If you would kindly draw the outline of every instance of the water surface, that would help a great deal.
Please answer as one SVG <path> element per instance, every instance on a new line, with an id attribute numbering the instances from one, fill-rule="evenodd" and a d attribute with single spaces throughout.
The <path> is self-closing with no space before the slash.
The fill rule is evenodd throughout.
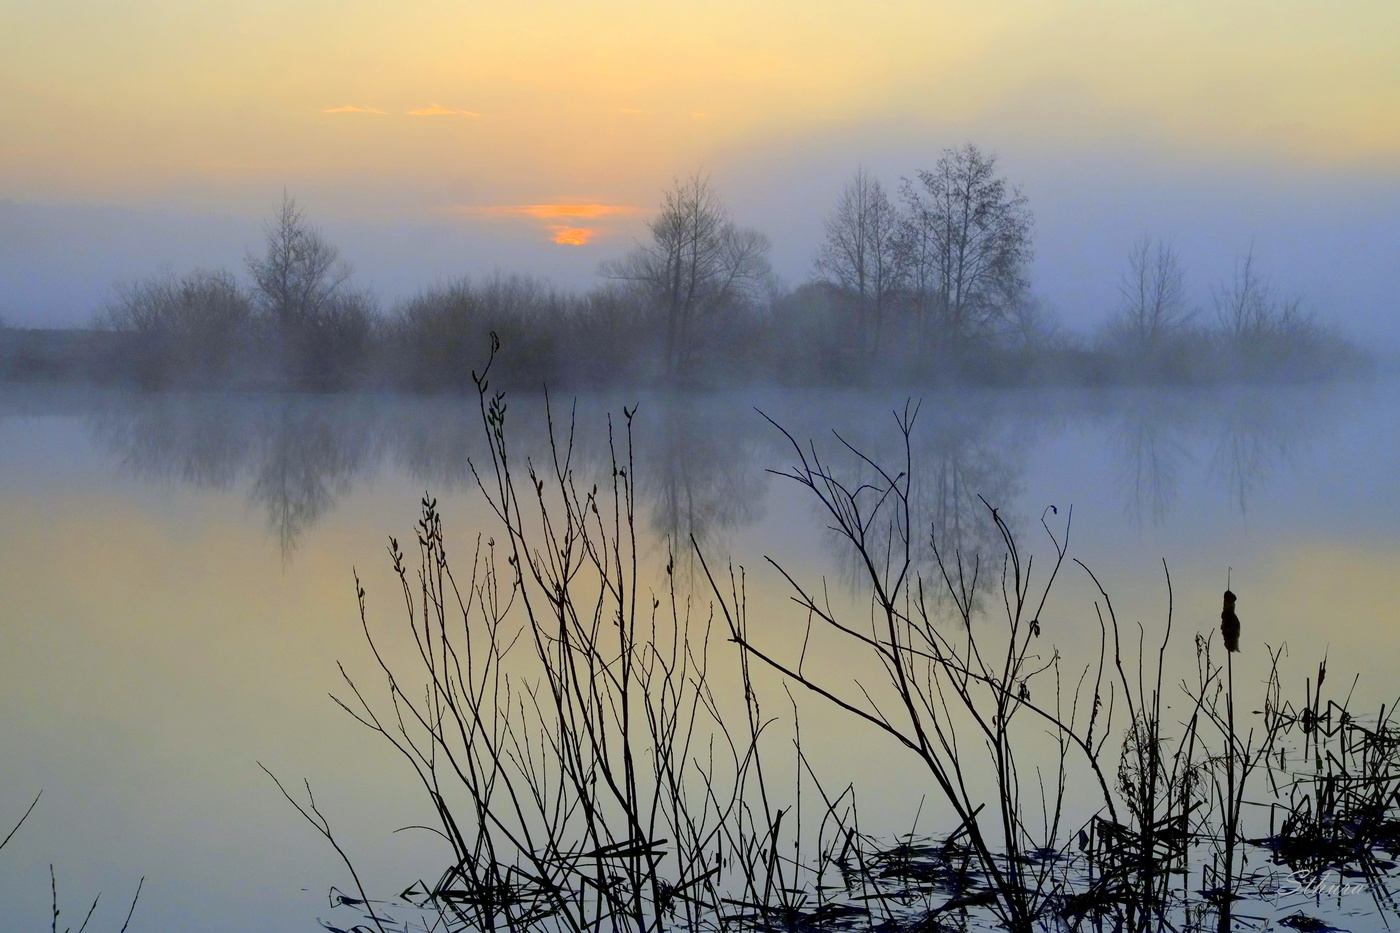
<path id="1" fill-rule="evenodd" d="M 423 491 L 437 495 L 452 546 L 464 554 L 493 528 L 470 469 L 487 455 L 475 398 L 130 395 L 10 389 L 0 396 L 0 692 L 0 822 L 12 822 L 42 789 L 36 813 L 0 856 L 0 894 L 10 926 L 35 930 L 50 923 L 49 863 L 54 863 L 65 920 L 103 891 L 96 922 L 115 930 L 139 877 L 148 877 L 133 930 L 307 930 L 326 913 L 326 889 L 347 880 L 333 853 L 290 809 L 256 763 L 295 783 L 305 777 L 373 889 L 388 894 L 441 870 L 432 839 L 393 830 L 432 816 L 401 765 L 327 698 L 342 688 L 335 662 L 368 673 L 351 575 L 360 572 L 372 617 L 390 626 L 401 611 L 384 546 L 390 533 L 409 541 Z M 980 496 L 1003 511 L 1028 548 L 1046 551 L 1040 516 L 1072 516 L 1071 549 L 1110 590 L 1121 619 L 1157 632 L 1165 617 L 1164 559 L 1171 575 L 1185 658 L 1191 632 L 1214 629 L 1227 576 L 1239 596 L 1245 648 L 1236 677 L 1262 679 L 1263 646 L 1285 643 L 1299 672 L 1328 652 L 1332 672 L 1361 674 L 1358 694 L 1369 702 L 1400 692 L 1392 663 L 1400 649 L 1400 495 L 1395 491 L 1400 385 L 1382 384 L 1205 392 L 949 392 L 923 396 L 910 440 L 920 541 L 931 528 L 946 551 L 990 551 L 995 542 Z M 731 558 L 748 569 L 751 625 L 778 648 L 801 640 L 804 625 L 765 556 L 848 602 L 856 570 L 808 493 L 766 470 L 791 467 L 797 453 L 757 407 L 853 481 L 862 468 L 839 439 L 899 470 L 905 453 L 894 415 L 908 400 L 892 393 L 764 392 L 684 397 L 583 397 L 576 402 L 575 473 L 606 484 L 613 450 L 626 450 L 625 406 L 640 405 L 632 426 L 645 564 L 663 564 L 668 542 L 698 541 L 713 562 Z M 899 755 L 879 737 L 853 734 L 846 720 L 804 707 L 804 733 L 836 783 L 859 779 L 874 819 L 898 823 L 928 790 L 921 775 L 885 765 Z M 1096 633 L 1091 582 L 1073 566 L 1061 578 L 1043 623 L 1066 646 L 1087 645 Z M 543 398 L 511 397 L 507 424 L 522 456 L 546 457 Z M 573 400 L 553 399 L 555 432 L 566 432 Z M 685 577 L 697 607 L 709 600 L 702 580 Z M 935 573 L 929 550 L 919 548 L 920 568 Z"/>

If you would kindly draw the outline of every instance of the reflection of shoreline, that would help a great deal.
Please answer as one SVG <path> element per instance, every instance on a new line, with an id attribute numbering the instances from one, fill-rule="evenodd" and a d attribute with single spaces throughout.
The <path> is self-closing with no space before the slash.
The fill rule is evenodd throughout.
<path id="1" fill-rule="evenodd" d="M 1340 386 L 1323 386 L 1306 388 L 1249 387 L 1209 392 L 1188 389 L 1178 393 L 1133 392 L 1117 407 L 1103 416 L 1119 461 L 1119 483 L 1128 520 L 1136 527 L 1164 524 L 1175 506 L 1184 473 L 1195 464 L 1204 462 L 1209 474 L 1224 488 L 1230 507 L 1246 518 L 1252 500 L 1264 489 L 1271 476 L 1292 464 L 1299 453 L 1323 442 L 1335 428 L 1344 403 Z"/>
<path id="2" fill-rule="evenodd" d="M 119 464 L 119 469 L 142 479 L 222 490 L 248 481 L 250 500 L 263 508 L 270 534 L 277 540 L 285 559 L 291 557 L 302 534 L 335 508 L 336 501 L 377 464 L 380 454 L 372 407 L 343 400 L 298 396 L 152 396 L 119 397 L 89 414 L 87 420 L 95 441 Z"/>
<path id="3" fill-rule="evenodd" d="M 909 442 L 919 471 L 911 483 L 912 535 L 921 564 L 930 559 L 930 531 L 946 552 L 993 553 L 998 547 L 979 495 L 1015 524 L 1036 439 L 1085 423 L 1106 432 L 1127 517 L 1137 526 L 1168 520 L 1186 475 L 1203 470 L 1242 514 L 1301 451 L 1325 441 L 1353 386 L 1172 392 L 934 393 L 925 398 Z M 247 485 L 249 499 L 264 511 L 270 533 L 287 555 L 345 494 L 387 462 L 432 490 L 464 489 L 476 484 L 468 464 L 486 453 L 475 397 L 76 393 L 0 393 L 0 418 L 51 414 L 81 417 L 115 469 L 143 480 L 221 490 Z M 573 416 L 573 468 L 600 484 L 611 476 L 609 428 L 619 457 L 627 456 L 622 402 L 640 405 L 632 430 L 640 512 L 656 534 L 683 546 L 691 537 L 711 548 L 727 533 L 761 518 L 770 470 L 782 469 L 793 460 L 793 447 L 753 409 L 765 410 L 803 446 L 814 441 L 842 480 L 859 484 L 869 467 L 842 447 L 842 439 L 881 465 L 903 463 L 904 448 L 887 399 L 872 393 L 774 391 L 760 394 L 654 395 L 625 400 L 592 396 L 552 401 L 554 430 L 565 445 Z M 518 465 L 548 463 L 547 426 L 542 396 L 511 397 L 506 431 Z"/>

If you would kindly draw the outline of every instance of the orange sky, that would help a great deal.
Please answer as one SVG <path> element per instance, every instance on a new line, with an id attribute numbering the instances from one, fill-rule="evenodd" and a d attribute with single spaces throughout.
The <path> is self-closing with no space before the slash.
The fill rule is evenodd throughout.
<path id="1" fill-rule="evenodd" d="M 280 187 L 333 191 L 338 210 L 398 215 L 552 202 L 648 208 L 669 179 L 702 165 L 732 168 L 748 153 L 805 140 L 860 138 L 893 126 L 934 133 L 938 126 L 1087 148 L 1127 141 L 1182 155 L 1393 167 L 1400 158 L 1400 4 L 1381 0 L 1129 3 L 1050 0 L 1031 2 L 896 0 L 873 7 L 845 0 L 724 0 L 707 4 L 532 1 L 467 5 L 456 2 L 209 0 L 48 1 L 0 0 L 0 196 L 20 200 L 117 203 L 181 202 L 260 210 Z M 637 228 L 624 211 L 588 225 L 590 229 Z M 519 215 L 549 236 L 557 218 Z"/>

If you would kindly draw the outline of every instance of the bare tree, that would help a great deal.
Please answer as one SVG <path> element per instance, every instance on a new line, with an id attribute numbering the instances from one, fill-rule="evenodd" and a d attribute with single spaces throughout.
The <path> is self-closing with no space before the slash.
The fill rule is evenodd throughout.
<path id="1" fill-rule="evenodd" d="M 1216 290 L 1214 300 L 1217 317 L 1226 335 L 1237 341 L 1261 340 L 1266 338 L 1293 339 L 1316 335 L 1316 323 L 1303 311 L 1301 298 L 1280 299 L 1276 297 L 1271 286 L 1258 270 L 1252 248 L 1236 261 L 1233 279 Z"/>
<path id="2" fill-rule="evenodd" d="M 266 227 L 265 251 L 262 256 L 247 255 L 247 269 L 254 282 L 253 299 L 277 340 L 285 372 L 299 383 L 322 385 L 344 375 L 343 370 L 363 349 L 373 313 L 373 302 L 368 294 L 349 289 L 350 267 L 297 206 L 295 200 L 284 192 L 278 211 Z"/>
<path id="3" fill-rule="evenodd" d="M 665 366 L 672 375 L 685 369 L 691 354 L 695 325 L 702 319 L 738 308 L 753 299 L 772 274 L 768 260 L 769 240 L 757 231 L 736 226 L 714 192 L 708 179 L 698 174 L 676 182 L 665 195 L 660 212 L 649 224 L 651 243 L 642 244 L 621 259 L 605 263 L 601 271 L 607 277 L 626 281 L 643 290 L 663 321 Z"/>
<path id="4" fill-rule="evenodd" d="M 264 254 L 260 257 L 249 254 L 246 261 L 249 273 L 255 284 L 255 297 L 260 309 L 272 319 L 279 329 L 285 332 L 324 313 L 351 276 L 350 267 L 340 259 L 338 249 L 325 240 L 320 231 L 311 225 L 292 197 L 284 193 L 278 212 L 265 227 L 266 239 Z"/>
<path id="5" fill-rule="evenodd" d="M 998 322 L 1018 301 L 1027 288 L 1025 269 L 1032 255 L 1031 234 L 1033 219 L 1025 197 L 996 172 L 996 157 L 971 144 L 944 151 L 933 171 L 919 170 L 916 183 L 906 178 L 900 188 L 906 211 L 901 227 L 901 246 L 919 314 L 938 329 L 943 339 L 959 342 L 991 336 Z"/>
<path id="6" fill-rule="evenodd" d="M 1133 347 L 1140 350 L 1159 348 L 1163 342 L 1180 333 L 1188 326 L 1194 313 L 1187 305 L 1183 273 L 1177 253 L 1167 243 L 1145 236 L 1137 242 L 1129 253 L 1128 266 L 1120 281 L 1119 290 L 1121 302 L 1114 329 Z"/>
<path id="7" fill-rule="evenodd" d="M 904 278 L 899 248 L 899 215 L 880 182 L 862 167 L 845 186 L 834 211 L 825 224 L 826 238 L 817 256 L 816 269 L 822 277 L 855 296 L 860 339 L 874 355 L 879 353 L 882 328 Z"/>

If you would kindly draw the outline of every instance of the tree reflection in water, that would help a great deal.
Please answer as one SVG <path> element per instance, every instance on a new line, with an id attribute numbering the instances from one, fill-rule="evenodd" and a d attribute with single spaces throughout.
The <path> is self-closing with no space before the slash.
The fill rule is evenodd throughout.
<path id="1" fill-rule="evenodd" d="M 354 483 L 378 464 L 380 449 L 377 409 L 357 405 L 329 404 L 315 398 L 291 396 L 280 399 L 275 411 L 269 412 L 258 438 L 260 442 L 250 497 L 266 509 L 268 527 L 277 540 L 285 560 L 290 558 L 300 536 L 333 508 L 338 498 L 349 492 Z"/>
<path id="2" fill-rule="evenodd" d="M 267 528 L 288 561 L 302 535 L 335 507 L 338 499 L 377 464 L 382 448 L 377 407 L 358 399 L 292 395 L 243 396 L 211 395 L 141 395 L 108 399 L 88 417 L 94 440 L 126 471 L 141 479 L 188 484 L 201 489 L 224 490 L 248 479 L 249 499 L 265 511 Z"/>
<path id="3" fill-rule="evenodd" d="M 1020 527 L 1019 506 L 1029 449 L 1041 422 L 1039 418 L 1024 419 L 1019 413 L 974 401 L 951 406 L 942 399 L 909 402 L 908 412 L 915 415 L 906 456 L 904 434 L 899 430 L 900 412 L 883 405 L 882 413 L 868 398 L 831 415 L 831 423 L 842 426 L 803 435 L 810 422 L 788 425 L 774 418 L 806 452 L 815 451 L 828 475 L 848 489 L 866 488 L 862 495 L 874 506 L 874 490 L 884 487 L 877 468 L 893 477 L 909 460 L 916 470 L 909 483 L 909 533 L 913 568 L 927 580 L 940 579 L 933 545 L 953 563 L 961 556 L 971 566 L 977 555 L 997 553 L 1002 543 L 994 525 L 986 521 L 988 503 L 998 508 L 1012 529 Z M 868 573 L 855 552 L 833 533 L 826 538 L 827 550 L 848 590 Z M 873 513 L 872 536 L 902 540 L 902 518 L 885 502 Z M 943 587 L 932 587 L 929 604 L 943 608 Z M 784 463 L 795 454 L 790 446 L 777 462 Z M 826 525 L 828 516 L 818 515 L 818 520 Z"/>
<path id="4" fill-rule="evenodd" d="M 1182 479 L 1197 462 L 1205 461 L 1211 482 L 1223 489 L 1230 506 L 1245 518 L 1252 498 L 1258 495 L 1277 471 L 1288 468 L 1300 453 L 1324 441 L 1340 422 L 1345 395 L 1340 387 L 1245 387 L 1224 391 L 1133 392 L 1112 408 L 1103 419 L 1119 462 L 1119 484 L 1127 517 L 1136 526 L 1160 526 L 1168 519 L 1179 497 Z"/>
<path id="5" fill-rule="evenodd" d="M 1178 499 L 1183 467 L 1191 458 L 1189 440 L 1196 426 L 1192 422 L 1192 414 L 1201 412 L 1199 407 L 1184 403 L 1178 396 L 1166 397 L 1154 393 L 1131 397 L 1115 415 L 1108 431 L 1119 460 L 1119 486 L 1122 491 L 1125 514 L 1134 527 L 1140 528 L 1149 523 L 1157 527 L 1164 522 Z"/>
<path id="6" fill-rule="evenodd" d="M 251 457 L 260 418 L 253 407 L 238 399 L 216 396 L 198 397 L 197 402 L 188 396 L 152 394 L 133 397 L 99 398 L 86 410 L 86 422 L 96 444 L 108 454 L 121 470 L 139 479 L 182 483 L 199 489 L 222 490 L 233 485 Z"/>
<path id="7" fill-rule="evenodd" d="M 749 410 L 715 406 L 688 394 L 667 394 L 640 406 L 633 430 L 637 461 L 639 499 L 650 509 L 650 526 L 658 536 L 674 542 L 677 552 L 688 552 L 691 538 L 704 547 L 724 532 L 746 526 L 762 518 L 766 481 L 764 456 L 774 447 L 765 435 L 767 426 Z"/>
<path id="8" fill-rule="evenodd" d="M 1315 443 L 1336 422 L 1346 391 L 1255 389 L 1224 391 L 1069 393 L 1052 402 L 1020 393 L 937 394 L 923 402 L 909 442 L 918 471 L 910 484 L 915 562 L 924 572 L 935 572 L 931 535 L 946 556 L 992 554 L 1001 546 L 985 518 L 983 500 L 998 508 L 1014 532 L 1022 530 L 1024 507 L 1038 514 L 1043 503 L 1021 503 L 1032 452 L 1040 439 L 1081 423 L 1102 429 L 1117 469 L 1126 515 L 1135 525 L 1165 523 L 1178 502 L 1184 478 L 1201 469 L 1242 515 L 1276 472 L 1286 469 L 1301 445 Z M 475 485 L 469 464 L 485 452 L 480 414 L 474 399 L 241 394 L 95 395 L 80 406 L 95 442 L 121 470 L 143 479 L 224 491 L 244 483 L 284 556 L 290 558 L 303 536 L 385 461 L 433 491 L 461 490 Z M 785 438 L 739 396 L 657 394 L 640 397 L 633 433 L 639 500 L 654 533 L 684 554 L 691 538 L 713 549 L 722 535 L 763 518 L 769 469 L 784 467 L 793 453 Z M 759 405 L 805 446 L 813 438 L 836 479 L 853 487 L 871 479 L 872 466 L 842 447 L 843 441 L 877 464 L 905 461 L 890 403 L 865 393 L 769 393 Z M 576 416 L 574 469 L 601 484 L 611 478 L 607 413 L 621 410 L 621 400 L 588 397 L 552 400 L 554 429 L 563 438 Z M 539 395 L 509 400 L 521 460 L 548 456 L 545 403 Z M 857 577 L 847 549 L 830 549 L 847 582 Z"/>

